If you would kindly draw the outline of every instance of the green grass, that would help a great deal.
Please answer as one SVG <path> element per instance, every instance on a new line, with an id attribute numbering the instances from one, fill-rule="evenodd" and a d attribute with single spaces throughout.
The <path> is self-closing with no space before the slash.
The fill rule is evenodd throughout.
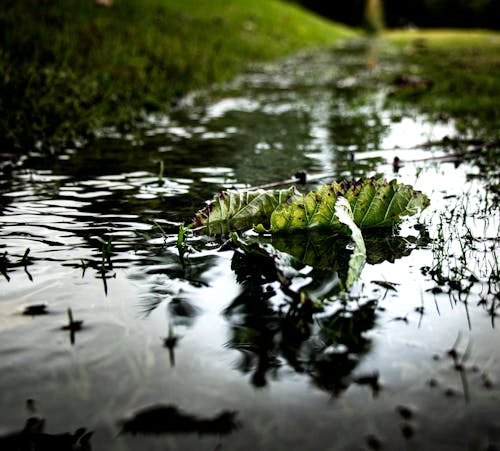
<path id="1" fill-rule="evenodd" d="M 482 30 L 432 29 L 423 30 L 397 30 L 391 31 L 385 34 L 388 39 L 399 46 L 404 47 L 412 46 L 416 40 L 424 41 L 429 48 L 438 49 L 454 50 L 475 47 L 479 47 L 497 49 L 500 45 L 500 32 Z"/>
<path id="2" fill-rule="evenodd" d="M 500 107 L 500 33 L 480 30 L 429 30 L 425 31 L 390 32 L 385 35 L 400 50 L 395 57 L 398 63 L 402 63 L 405 71 L 430 78 L 433 83 L 432 89 L 419 92 L 402 92 L 393 97 L 398 101 L 404 101 L 409 107 L 414 107 L 435 117 L 455 118 L 460 131 L 472 130 L 477 136 L 487 139 L 499 139 Z"/>
<path id="3" fill-rule="evenodd" d="M 3 149 L 24 152 L 41 142 L 45 147 L 84 135 L 104 124 L 126 124 L 136 118 L 139 111 L 162 109 L 183 94 L 230 78 L 251 62 L 271 59 L 308 47 L 332 45 L 337 40 L 355 34 L 348 28 L 325 21 L 291 4 L 274 0 L 116 0 L 110 8 L 99 6 L 92 0 L 67 0 L 61 3 L 50 0 L 4 0 L 0 5 L 0 143 Z"/>

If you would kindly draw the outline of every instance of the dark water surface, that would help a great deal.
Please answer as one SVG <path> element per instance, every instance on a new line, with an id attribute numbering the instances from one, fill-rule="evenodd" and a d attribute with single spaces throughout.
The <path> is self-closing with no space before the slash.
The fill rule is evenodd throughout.
<path id="1" fill-rule="evenodd" d="M 391 163 L 395 155 L 406 161 L 442 155 L 447 149 L 422 144 L 456 135 L 453 120 L 440 124 L 423 116 L 386 109 L 385 102 L 389 87 L 378 83 L 384 64 L 369 69 L 365 52 L 350 48 L 314 55 L 304 55 L 243 75 L 211 97 L 189 99 L 169 116 L 148 117 L 147 125 L 124 134 L 104 129 L 99 139 L 85 147 L 51 158 L 32 155 L 22 167 L 0 181 L 0 250 L 2 254 L 0 304 L 0 450 L 11 449 L 23 440 L 48 441 L 47 449 L 71 449 L 72 441 L 96 450 L 334 450 L 373 449 L 486 450 L 500 447 L 500 337 L 498 329 L 499 213 L 479 158 L 456 165 L 440 160 L 407 163 L 395 174 Z M 222 240 L 191 237 L 191 251 L 181 261 L 176 245 L 178 224 L 189 220 L 217 190 L 233 187 L 240 188 L 289 178 L 298 170 L 335 173 L 335 179 L 379 175 L 413 185 L 431 198 L 431 206 L 419 217 L 406 220 L 397 232 L 367 237 L 368 261 L 351 295 L 332 299 L 309 321 L 290 312 L 287 296 L 263 268 L 222 245 Z M 293 280 L 296 288 L 312 283 L 311 267 L 304 265 Z M 32 419 L 27 431 L 15 437 L 30 416 L 45 419 L 44 429 Z M 93 436 L 60 436 L 80 428 L 93 432 Z M 67 309 L 82 326 L 63 329 L 68 323 Z M 322 284 L 334 276 L 322 273 Z"/>

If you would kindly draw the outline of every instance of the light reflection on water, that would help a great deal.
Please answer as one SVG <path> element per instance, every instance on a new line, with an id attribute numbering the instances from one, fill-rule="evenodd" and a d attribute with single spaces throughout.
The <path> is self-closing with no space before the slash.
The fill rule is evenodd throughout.
<path id="1" fill-rule="evenodd" d="M 35 399 L 36 414 L 47 418 L 47 433 L 73 431 L 82 426 L 94 431 L 93 449 L 217 449 L 352 449 L 367 445 L 366 436 L 375 436 L 393 450 L 410 445 L 417 449 L 452 449 L 468 440 L 481 446 L 497 440 L 500 366 L 494 317 L 478 302 L 491 299 L 486 279 L 499 258 L 493 253 L 500 220 L 497 214 L 479 213 L 487 210 L 483 181 L 470 175 L 479 172 L 473 164 L 410 163 L 393 175 L 392 162 L 395 155 L 405 160 L 427 158 L 431 153 L 420 144 L 454 134 L 453 124 L 438 126 L 418 116 L 393 121 L 376 95 L 354 101 L 350 90 L 355 82 L 337 84 L 346 77 L 326 53 L 299 70 L 292 62 L 276 67 L 243 76 L 225 87 L 227 94 L 205 106 L 195 104 L 168 117 L 150 118 L 150 127 L 125 136 L 105 130 L 101 139 L 61 160 L 34 158 L 1 185 L 0 248 L 8 264 L 0 295 L 0 436 L 21 428 L 28 415 L 26 399 Z M 429 292 L 437 285 L 422 268 L 434 265 L 433 241 L 412 245 L 418 235 L 414 221 L 407 221 L 400 232 L 408 240 L 397 260 L 367 263 L 353 294 L 351 317 L 336 318 L 345 327 L 360 327 L 349 339 L 331 342 L 319 332 L 320 324 L 340 309 L 333 301 L 313 325 L 317 334 L 307 338 L 293 336 L 288 323 L 275 310 L 287 300 L 275 280 L 268 280 L 269 304 L 263 302 L 267 293 L 253 292 L 240 279 L 233 251 L 220 250 L 221 242 L 193 237 L 193 249 L 182 261 L 175 246 L 178 223 L 187 221 L 215 191 L 290 178 L 299 168 L 313 172 L 333 172 L 339 177 L 381 174 L 411 184 L 430 195 L 432 203 L 421 219 L 434 239 L 442 225 L 445 234 L 471 232 L 477 239 L 476 252 L 468 253 L 467 271 L 479 277 L 463 300 L 445 292 Z M 131 436 L 120 434 L 120 421 L 156 404 L 172 405 L 206 425 L 222 411 L 235 411 L 240 425 L 227 434 L 175 434 Z M 478 211 L 463 230 L 459 223 L 440 224 L 442 214 L 461 204 Z M 66 329 L 68 307 L 84 327 L 74 334 L 74 345 Z M 447 271 L 454 267 L 458 243 L 452 242 L 442 255 Z M 459 356 L 468 355 L 465 372 L 458 371 L 448 352 L 455 344 Z M 22 315 L 27 305 L 47 304 L 46 315 Z M 111 259 L 103 258 L 102 251 L 111 237 Z M 404 418 L 397 410 L 402 405 L 410 409 L 412 418 Z M 373 281 L 397 283 L 392 291 Z M 167 347 L 169 333 L 175 334 L 176 346 Z M 301 283 L 310 275 L 306 266 Z"/>

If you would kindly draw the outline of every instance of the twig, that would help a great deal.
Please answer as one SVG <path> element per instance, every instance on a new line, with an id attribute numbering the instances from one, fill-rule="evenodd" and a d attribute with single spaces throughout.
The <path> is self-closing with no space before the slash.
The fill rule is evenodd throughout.
<path id="1" fill-rule="evenodd" d="M 376 149 L 372 151 L 367 152 L 363 152 L 363 155 L 373 152 L 390 152 L 400 150 L 414 150 L 418 149 L 449 145 L 449 146 L 456 147 L 460 145 L 466 145 L 478 147 L 488 147 L 500 144 L 500 140 L 489 141 L 485 141 L 478 139 L 474 139 L 446 138 L 446 137 L 441 140 L 435 141 L 428 141 L 417 145 L 406 147 L 399 147 Z"/>
<path id="2" fill-rule="evenodd" d="M 409 150 L 448 144 L 458 145 L 459 144 L 476 144 L 471 149 L 444 155 L 427 157 L 418 159 L 406 160 L 402 160 L 396 156 L 393 161 L 393 166 L 395 170 L 399 169 L 403 164 L 430 161 L 456 161 L 458 158 L 475 155 L 489 148 L 500 144 L 500 140 L 495 140 L 486 142 L 475 139 L 451 139 L 447 138 L 440 141 L 430 141 L 417 146 L 404 148 L 380 149 L 375 152 L 391 152 L 399 150 Z M 296 173 L 293 178 L 245 188 L 248 190 L 267 189 L 285 185 L 297 184 L 304 185 L 308 183 L 337 176 L 339 174 L 335 172 L 322 173 L 309 175 L 304 169 Z M 353 162 L 367 158 L 367 152 L 358 153 L 357 157 L 354 153 L 349 153 L 349 161 Z M 341 163 L 346 163 L 344 159 Z"/>
<path id="3" fill-rule="evenodd" d="M 432 156 L 418 159 L 406 160 L 402 161 L 396 156 L 393 161 L 393 166 L 396 170 L 400 168 L 403 164 L 408 163 L 413 163 L 431 161 L 456 161 L 461 158 L 464 157 L 476 155 L 484 150 L 494 146 L 500 144 L 500 141 L 496 140 L 496 141 L 483 142 L 482 144 L 477 145 L 470 149 L 463 151 L 437 156 Z"/>
<path id="4" fill-rule="evenodd" d="M 285 185 L 298 183 L 300 181 L 296 178 L 292 178 L 290 179 L 283 180 L 281 181 L 273 182 L 265 184 L 245 188 L 246 190 L 250 190 L 267 189 Z"/>

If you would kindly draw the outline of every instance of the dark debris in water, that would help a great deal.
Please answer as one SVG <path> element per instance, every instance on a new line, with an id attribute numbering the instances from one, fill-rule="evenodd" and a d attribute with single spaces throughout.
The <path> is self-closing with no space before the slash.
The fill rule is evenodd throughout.
<path id="1" fill-rule="evenodd" d="M 381 438 L 374 434 L 369 434 L 366 438 L 366 443 L 369 449 L 377 451 L 383 449 L 384 444 Z"/>
<path id="2" fill-rule="evenodd" d="M 414 409 L 410 407 L 403 405 L 398 405 L 396 409 L 397 413 L 401 416 L 401 418 L 405 420 L 409 420 L 413 418 L 414 416 Z"/>
<path id="3" fill-rule="evenodd" d="M 45 315 L 49 313 L 47 304 L 34 304 L 26 306 L 23 310 L 22 314 L 28 316 L 36 316 Z"/>
<path id="4" fill-rule="evenodd" d="M 184 412 L 174 405 L 156 405 L 144 409 L 138 412 L 131 418 L 121 422 L 122 429 L 122 433 L 129 434 L 179 434 L 196 433 L 201 435 L 210 434 L 226 435 L 231 433 L 240 427 L 240 423 L 236 419 L 237 412 L 231 411 L 224 411 L 212 417 L 204 417 Z"/>
<path id="5" fill-rule="evenodd" d="M 395 291 L 397 292 L 397 286 L 400 284 L 393 282 L 378 280 L 373 280 L 372 283 L 382 287 L 386 289 L 386 290 Z"/>
<path id="6" fill-rule="evenodd" d="M 360 375 L 353 377 L 353 382 L 359 385 L 365 385 L 371 388 L 373 396 L 379 395 L 378 394 L 382 388 L 379 378 L 380 380 L 379 371 L 374 372 Z"/>
<path id="7" fill-rule="evenodd" d="M 431 388 L 442 387 L 442 394 L 447 398 L 463 397 L 466 403 L 470 403 L 474 401 L 474 393 L 478 394 L 478 390 L 493 390 L 497 389 L 492 376 L 488 370 L 486 364 L 470 363 L 473 358 L 474 350 L 472 341 L 470 338 L 462 351 L 461 348 L 462 337 L 459 333 L 453 346 L 442 354 L 435 354 L 431 357 L 436 364 L 440 364 L 441 370 L 446 372 L 449 376 L 453 373 L 458 374 L 461 384 L 461 388 L 457 388 L 453 386 L 444 386 L 436 377 L 432 377 L 427 380 L 427 386 Z"/>
<path id="8" fill-rule="evenodd" d="M 415 428 L 412 424 L 408 422 L 404 422 L 401 426 L 401 432 L 404 438 L 408 440 L 412 438 L 414 436 L 415 432 Z"/>
<path id="9" fill-rule="evenodd" d="M 393 89 L 392 94 L 400 92 L 411 93 L 418 93 L 427 91 L 431 89 L 434 84 L 433 80 L 428 77 L 412 74 L 400 74 L 393 79 L 392 85 Z"/>
<path id="10" fill-rule="evenodd" d="M 23 429 L 0 437 L 0 450 L 7 451 L 89 451 L 92 449 L 90 440 L 93 434 L 93 431 L 88 431 L 84 428 L 78 428 L 74 433 L 66 432 L 68 433 L 51 434 L 44 432 L 46 422 L 45 419 L 37 417 L 31 417 L 27 419 Z"/>

